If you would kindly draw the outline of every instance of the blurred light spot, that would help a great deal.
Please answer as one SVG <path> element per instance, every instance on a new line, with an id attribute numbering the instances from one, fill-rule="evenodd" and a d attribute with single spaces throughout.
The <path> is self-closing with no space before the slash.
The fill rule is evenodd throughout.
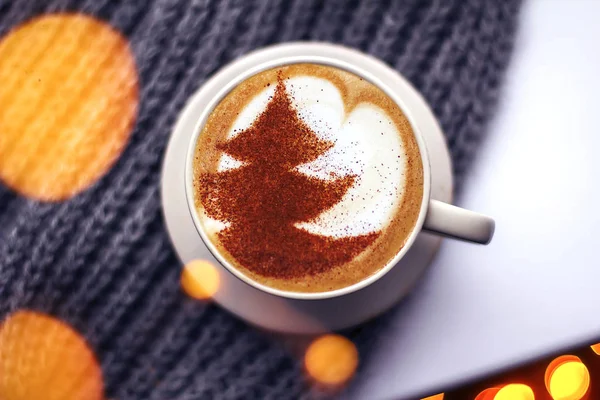
<path id="1" fill-rule="evenodd" d="M 498 391 L 494 397 L 494 400 L 534 400 L 535 398 L 533 390 L 529 386 L 522 384 L 511 384 L 504 386 Z"/>
<path id="2" fill-rule="evenodd" d="M 600 355 L 600 343 L 596 344 L 595 344 L 591 346 L 591 348 L 594 352 L 595 354 Z"/>
<path id="3" fill-rule="evenodd" d="M 125 38 L 108 24 L 82 14 L 55 14 L 38 17 L 19 26 L 0 40 L 0 180 L 22 195 L 41 200 L 54 201 L 70 198 L 91 185 L 107 172 L 122 152 L 131 132 L 138 106 L 138 80 L 134 57 Z"/>
<path id="4" fill-rule="evenodd" d="M 547 389 L 549 392 L 550 383 L 550 379 L 555 370 L 561 365 L 565 363 L 573 361 L 574 362 L 578 362 L 580 361 L 579 357 L 572 355 L 564 355 L 559 357 L 558 357 L 551 361 L 546 369 L 544 377 L 544 382 Z"/>
<path id="5" fill-rule="evenodd" d="M 493 387 L 495 388 L 490 388 L 486 389 L 480 393 L 476 396 L 475 400 L 494 400 L 495 396 L 499 391 L 502 388 L 498 387 Z"/>
<path id="6" fill-rule="evenodd" d="M 100 400 L 103 396 L 103 382 L 100 368 L 93 354 L 82 337 L 70 327 L 61 321 L 43 314 L 27 311 L 19 311 L 8 317 L 0 326 L 0 400 Z"/>
<path id="7" fill-rule="evenodd" d="M 554 400 L 579 400 L 583 398 L 587 392 L 590 386 L 590 376 L 587 368 L 578 357 L 570 355 L 559 357 L 552 361 L 546 369 L 545 378 L 545 382 L 547 390 Z"/>
<path id="8" fill-rule="evenodd" d="M 421 399 L 423 400 L 443 400 L 444 398 L 444 393 L 439 393 L 441 394 L 438 394 Z"/>
<path id="9" fill-rule="evenodd" d="M 309 375 L 321 384 L 336 386 L 342 384 L 349 380 L 354 374 L 358 365 L 358 352 L 353 342 L 340 335 L 332 334 L 327 334 L 318 338 L 310 344 L 306 352 L 305 359 L 305 367 Z"/>
<path id="10" fill-rule="evenodd" d="M 185 265 L 182 272 L 181 281 L 182 288 L 188 295 L 197 299 L 204 300 L 211 298 L 216 294 L 220 286 L 220 277 L 218 269 L 214 265 L 207 261 L 201 260 L 194 260 Z"/>

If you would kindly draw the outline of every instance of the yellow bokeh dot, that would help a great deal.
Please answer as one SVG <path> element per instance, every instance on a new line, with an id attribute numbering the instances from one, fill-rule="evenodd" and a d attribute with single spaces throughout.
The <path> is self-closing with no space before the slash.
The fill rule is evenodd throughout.
<path id="1" fill-rule="evenodd" d="M 101 370 L 93 354 L 82 337 L 65 323 L 46 315 L 28 311 L 19 311 L 8 317 L 0 326 L 0 400 L 100 400 L 103 396 L 103 387 Z"/>
<path id="2" fill-rule="evenodd" d="M 598 343 L 593 345 L 592 344 L 591 348 L 594 352 L 596 355 L 600 355 L 600 343 Z"/>
<path id="3" fill-rule="evenodd" d="M 423 400 L 442 400 L 444 399 L 444 395 L 445 394 L 442 393 L 438 394 L 421 399 Z"/>
<path id="4" fill-rule="evenodd" d="M 590 386 L 590 375 L 587 368 L 578 357 L 569 355 L 559 357 L 551 362 L 546 370 L 545 381 L 547 390 L 554 400 L 580 400 L 585 396 Z"/>
<path id="5" fill-rule="evenodd" d="M 494 388 L 490 388 L 486 389 L 480 393 L 475 397 L 475 400 L 494 400 L 495 395 L 498 393 L 501 388 L 499 387 L 492 387 Z"/>
<path id="6" fill-rule="evenodd" d="M 208 299 L 214 296 L 220 288 L 220 277 L 218 269 L 214 265 L 207 261 L 201 260 L 194 260 L 185 265 L 182 272 L 181 281 L 182 289 L 190 296 L 202 300 Z"/>
<path id="7" fill-rule="evenodd" d="M 349 380 L 354 374 L 358 365 L 358 352 L 354 343 L 342 336 L 334 334 L 328 334 L 318 338 L 309 345 L 305 355 L 305 367 L 309 375 L 319 383 L 333 386 L 342 384 Z"/>
<path id="8" fill-rule="evenodd" d="M 494 400 L 534 400 L 535 398 L 533 390 L 528 386 L 524 384 L 510 384 L 502 387 L 494 396 Z"/>
<path id="9" fill-rule="evenodd" d="M 87 188 L 109 170 L 125 147 L 134 123 L 138 105 L 138 79 L 134 59 L 126 39 L 108 24 L 82 14 L 53 14 L 39 17 L 17 27 L 0 40 L 0 180 L 22 195 L 41 200 L 54 201 L 67 199 Z"/>

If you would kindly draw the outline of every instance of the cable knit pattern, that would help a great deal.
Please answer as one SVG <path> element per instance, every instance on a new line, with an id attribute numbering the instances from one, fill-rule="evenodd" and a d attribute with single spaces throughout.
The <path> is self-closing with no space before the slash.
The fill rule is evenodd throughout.
<path id="1" fill-rule="evenodd" d="M 159 0 L 137 1 L 88 0 L 0 1 L 0 36 L 33 17 L 53 12 L 82 12 L 109 23 L 129 40 L 140 76 L 140 103 L 136 123 L 125 151 L 105 177 L 80 194 L 64 202 L 46 203 L 26 199 L 0 183 L 0 318 L 22 308 L 36 309 L 59 317 L 84 335 L 100 360 L 108 399 L 261 399 L 302 398 L 314 395 L 303 381 L 300 362 L 284 350 L 281 344 L 212 305 L 203 305 L 186 298 L 179 289 L 180 264 L 170 246 L 160 211 L 159 183 L 161 163 L 171 130 L 186 101 L 211 74 L 233 59 L 252 50 L 277 42 L 311 40 L 345 44 L 376 56 L 403 73 L 423 94 L 442 124 L 452 155 L 458 186 L 481 139 L 496 102 L 500 83 L 510 55 L 520 0 L 468 0 L 280 0 L 258 1 L 234 0 Z M 350 333 L 362 352 L 369 351 L 362 339 L 380 328 L 383 319 Z"/>

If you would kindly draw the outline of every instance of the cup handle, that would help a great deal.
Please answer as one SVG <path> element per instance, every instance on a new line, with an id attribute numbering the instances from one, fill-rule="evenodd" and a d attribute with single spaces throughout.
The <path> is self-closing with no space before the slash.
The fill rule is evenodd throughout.
<path id="1" fill-rule="evenodd" d="M 432 233 L 469 242 L 481 244 L 488 244 L 491 240 L 493 236 L 495 228 L 495 221 L 491 218 L 487 216 L 432 199 L 429 203 L 427 214 L 423 226 L 423 230 Z"/>

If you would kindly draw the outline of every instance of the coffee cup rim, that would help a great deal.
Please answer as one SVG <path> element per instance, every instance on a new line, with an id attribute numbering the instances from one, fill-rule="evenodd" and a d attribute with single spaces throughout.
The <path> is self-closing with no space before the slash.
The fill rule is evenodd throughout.
<path id="1" fill-rule="evenodd" d="M 223 85 L 215 88 L 214 94 L 194 125 L 194 130 L 189 142 L 185 159 L 184 177 L 187 206 L 196 230 L 207 248 L 225 269 L 247 284 L 266 293 L 285 298 L 301 300 L 321 300 L 346 295 L 360 290 L 370 285 L 384 276 L 400 261 L 412 246 L 424 223 L 430 198 L 431 182 L 430 160 L 424 139 L 409 109 L 398 94 L 377 77 L 373 70 L 389 70 L 404 79 L 399 73 L 371 56 L 341 46 L 316 43 L 294 43 L 273 46 L 256 52 L 274 52 L 273 57 L 267 61 L 256 62 L 252 67 L 240 73 L 228 71 L 226 66 L 209 80 L 221 79 Z M 287 65 L 301 63 L 309 63 L 335 67 L 356 74 L 379 88 L 399 106 L 412 128 L 421 156 L 423 171 L 423 195 L 417 220 L 402 249 L 379 270 L 362 280 L 346 287 L 322 292 L 299 292 L 279 289 L 265 285 L 249 277 L 229 262 L 214 245 L 205 231 L 195 206 L 193 182 L 193 163 L 197 140 L 208 117 L 222 99 L 236 87 L 248 78 L 266 70 Z M 276 53 L 296 47 L 297 54 L 278 57 Z M 336 56 L 331 56 L 326 53 L 332 49 L 336 49 Z"/>

